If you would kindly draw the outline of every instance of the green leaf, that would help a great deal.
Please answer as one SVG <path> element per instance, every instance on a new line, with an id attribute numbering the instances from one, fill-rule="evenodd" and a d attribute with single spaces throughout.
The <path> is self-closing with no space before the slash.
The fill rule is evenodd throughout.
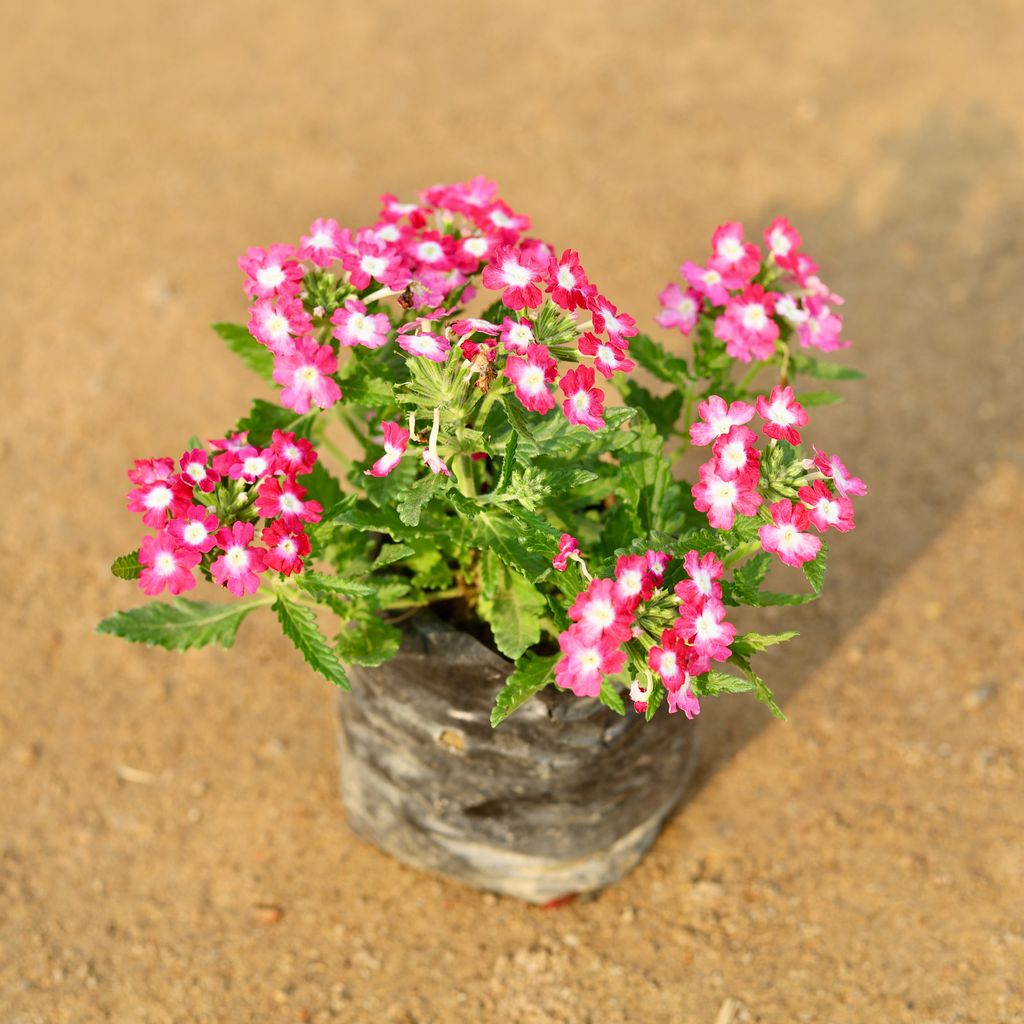
<path id="1" fill-rule="evenodd" d="M 257 447 L 264 447 L 269 444 L 274 430 L 293 432 L 298 436 L 309 439 L 314 413 L 298 415 L 293 411 L 282 406 L 256 398 L 248 415 L 239 421 L 238 428 L 248 432 L 249 443 Z"/>
<path id="2" fill-rule="evenodd" d="M 248 367 L 269 382 L 273 382 L 274 357 L 272 353 L 252 336 L 246 327 L 236 324 L 219 322 L 211 325 L 232 351 L 239 355 Z"/>
<path id="3" fill-rule="evenodd" d="M 497 563 L 492 597 L 482 593 L 478 605 L 481 615 L 490 625 L 496 646 L 506 657 L 515 660 L 541 639 L 540 620 L 546 610 L 546 602 L 542 594 L 524 577 L 517 571 L 504 564 Z"/>
<path id="4" fill-rule="evenodd" d="M 621 468 L 620 480 L 617 492 L 627 502 L 637 527 L 637 534 L 647 534 L 661 528 L 666 511 L 665 499 L 667 490 L 672 482 L 669 461 L 664 454 L 664 442 L 654 425 L 644 413 L 639 412 L 631 429 L 635 432 L 635 441 L 616 455 Z"/>
<path id="5" fill-rule="evenodd" d="M 858 370 L 835 363 L 822 361 L 799 352 L 793 352 L 791 358 L 791 365 L 795 373 L 805 375 L 824 380 L 854 380 L 863 379 L 864 374 Z"/>
<path id="6" fill-rule="evenodd" d="M 116 558 L 110 566 L 111 573 L 116 577 L 123 580 L 133 580 L 138 578 L 143 568 L 138 558 L 140 549 L 136 549 L 131 552 Z"/>
<path id="7" fill-rule="evenodd" d="M 749 633 L 738 635 L 734 638 L 732 645 L 733 652 L 746 656 L 766 649 L 772 646 L 784 643 L 798 636 L 798 632 L 792 631 L 770 634 Z"/>
<path id="8" fill-rule="evenodd" d="M 365 597 L 374 595 L 376 591 L 374 587 L 366 582 L 342 576 L 329 575 L 306 569 L 292 578 L 300 588 L 317 597 L 327 594 L 352 597 Z"/>
<path id="9" fill-rule="evenodd" d="M 346 673 L 334 650 L 320 631 L 315 614 L 309 607 L 296 603 L 280 591 L 273 606 L 283 631 L 310 666 L 334 685 L 346 690 L 350 689 Z"/>
<path id="10" fill-rule="evenodd" d="M 348 662 L 370 667 L 375 667 L 389 660 L 398 650 L 402 637 L 400 630 L 375 616 L 368 616 L 359 620 L 346 622 L 336 639 L 336 648 L 341 658 Z"/>
<path id="11" fill-rule="evenodd" d="M 373 564 L 373 568 L 377 569 L 385 567 L 403 559 L 410 555 L 415 554 L 415 549 L 406 544 L 383 543 Z"/>
<path id="12" fill-rule="evenodd" d="M 491 726 L 495 727 L 516 710 L 527 700 L 554 680 L 553 669 L 560 655 L 539 656 L 532 652 L 528 652 L 518 659 L 514 670 L 498 695 L 490 717 Z"/>
<path id="13" fill-rule="evenodd" d="M 737 588 L 745 591 L 756 592 L 767 576 L 772 562 L 772 555 L 766 552 L 759 552 L 747 562 L 737 568 L 734 573 L 734 583 Z"/>
<path id="14" fill-rule="evenodd" d="M 498 491 L 504 491 L 509 485 L 515 465 L 519 434 L 514 431 L 510 435 L 504 451 L 501 468 L 501 472 L 497 488 Z"/>
<path id="15" fill-rule="evenodd" d="M 429 474 L 418 479 L 406 489 L 397 506 L 398 516 L 405 525 L 414 527 L 418 525 L 424 508 L 433 496 L 438 486 L 439 476 L 429 472 Z"/>
<path id="16" fill-rule="evenodd" d="M 618 385 L 622 397 L 629 405 L 642 410 L 648 417 L 661 435 L 668 435 L 672 430 L 681 413 L 684 399 L 683 392 L 679 390 L 674 390 L 663 396 L 655 396 L 651 392 L 634 381 L 627 378 Z"/>
<path id="17" fill-rule="evenodd" d="M 474 546 L 480 550 L 492 550 L 504 563 L 517 567 L 530 582 L 535 581 L 551 567 L 551 558 L 557 551 L 559 531 L 526 514 L 517 512 L 514 517 L 500 510 L 483 512 L 474 520 L 472 540 Z"/>
<path id="18" fill-rule="evenodd" d="M 812 407 L 832 405 L 844 401 L 844 397 L 838 393 L 826 390 L 809 392 L 801 392 L 795 394 L 796 400 L 803 406 L 808 408 Z"/>
<path id="19" fill-rule="evenodd" d="M 97 633 L 117 636 L 131 641 L 178 651 L 201 647 L 215 642 L 228 649 L 233 644 L 240 623 L 254 608 L 267 602 L 239 602 L 227 604 L 198 602 L 179 597 L 168 602 L 156 601 L 131 610 L 117 612 L 100 622 L 96 628 Z"/>
<path id="20" fill-rule="evenodd" d="M 625 715 L 626 712 L 625 703 L 621 692 L 617 685 L 607 677 L 602 679 L 601 688 L 598 695 L 599 701 L 604 705 L 620 715 Z"/>
<path id="21" fill-rule="evenodd" d="M 716 670 L 712 670 L 693 679 L 692 684 L 693 692 L 699 696 L 716 696 L 726 693 L 746 692 L 756 688 L 755 684 L 750 678 L 740 678 L 734 675 Z"/>
<path id="22" fill-rule="evenodd" d="M 316 501 L 325 509 L 329 509 L 335 506 L 344 495 L 340 482 L 325 467 L 319 460 L 314 465 L 310 473 L 302 475 L 299 479 L 300 484 L 306 489 L 306 499 Z"/>
<path id="23" fill-rule="evenodd" d="M 667 353 L 662 345 L 644 334 L 638 334 L 630 340 L 629 355 L 639 365 L 660 380 L 682 387 L 691 379 L 686 360 Z"/>
<path id="24" fill-rule="evenodd" d="M 650 722 L 665 699 L 667 691 L 660 679 L 655 679 L 653 688 L 648 698 L 646 711 L 644 712 L 646 721 Z"/>
<path id="25" fill-rule="evenodd" d="M 817 556 L 813 561 L 804 563 L 803 568 L 804 573 L 816 596 L 821 593 L 827 566 L 828 545 L 823 542 Z"/>
<path id="26" fill-rule="evenodd" d="M 534 441 L 534 436 L 521 403 L 512 394 L 504 397 L 503 403 L 508 420 L 515 432 L 527 440 Z"/>

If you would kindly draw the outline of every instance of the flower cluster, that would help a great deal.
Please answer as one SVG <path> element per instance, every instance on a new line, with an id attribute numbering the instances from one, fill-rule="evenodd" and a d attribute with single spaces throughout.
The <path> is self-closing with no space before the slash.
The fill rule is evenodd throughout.
<path id="1" fill-rule="evenodd" d="M 249 444 L 243 432 L 210 442 L 211 451 L 196 447 L 184 453 L 177 464 L 168 457 L 137 460 L 127 476 L 136 486 L 128 495 L 128 509 L 141 513 L 143 523 L 157 532 L 143 537 L 137 558 L 142 568 L 137 581 L 143 592 L 155 596 L 165 589 L 173 596 L 196 587 L 196 567 L 237 597 L 257 592 L 262 572 L 274 571 L 287 576 L 301 571 L 311 544 L 305 528 L 320 521 L 323 510 L 319 503 L 308 499 L 297 478 L 310 472 L 318 457 L 308 440 L 275 430 L 270 446 L 260 449 Z M 259 546 L 254 543 L 258 520 L 263 520 Z"/>
<path id="2" fill-rule="evenodd" d="M 743 225 L 732 221 L 717 228 L 712 239 L 712 255 L 705 266 L 687 260 L 679 267 L 685 287 L 670 282 L 659 296 L 662 309 L 656 320 L 662 326 L 690 334 L 703 318 L 710 326 L 714 337 L 725 342 L 729 355 L 745 363 L 772 356 L 782 332 L 795 332 L 801 346 L 831 352 L 848 346 L 841 338 L 842 319 L 834 310 L 844 301 L 821 281 L 816 264 L 801 250 L 802 238 L 786 218 L 776 218 L 764 232 L 765 253 L 757 243 L 745 240 Z"/>

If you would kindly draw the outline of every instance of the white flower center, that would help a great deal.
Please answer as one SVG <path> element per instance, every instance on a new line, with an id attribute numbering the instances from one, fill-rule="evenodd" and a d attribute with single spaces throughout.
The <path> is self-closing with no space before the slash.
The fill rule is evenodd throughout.
<path id="1" fill-rule="evenodd" d="M 292 538 L 284 538 L 277 547 L 285 556 L 292 557 L 297 551 L 297 546 Z"/>
<path id="2" fill-rule="evenodd" d="M 790 252 L 792 247 L 790 239 L 784 231 L 777 228 L 770 234 L 770 245 L 773 252 L 777 255 L 785 256 Z"/>
<path id="3" fill-rule="evenodd" d="M 151 509 L 159 509 L 166 508 L 172 498 L 172 490 L 165 485 L 160 485 L 151 489 L 145 497 L 145 505 Z"/>
<path id="4" fill-rule="evenodd" d="M 248 564 L 248 558 L 246 549 L 238 546 L 233 546 L 226 551 L 225 557 L 230 568 L 236 570 L 243 568 Z"/>
<path id="5" fill-rule="evenodd" d="M 164 576 L 172 574 L 176 568 L 176 563 L 173 555 L 169 552 L 161 552 L 155 559 L 154 568 L 158 574 Z"/>
<path id="6" fill-rule="evenodd" d="M 777 400 L 769 405 L 769 417 L 772 422 L 782 426 L 788 426 L 794 422 L 795 418 L 793 413 L 786 403 L 780 400 Z"/>
<path id="7" fill-rule="evenodd" d="M 742 322 L 745 329 L 758 331 L 763 330 L 768 321 L 767 313 L 762 305 L 754 303 L 746 306 L 743 311 L 742 316 Z"/>
<path id="8" fill-rule="evenodd" d="M 573 407 L 580 413 L 586 412 L 589 408 L 590 404 L 590 400 L 588 392 L 584 391 L 579 391 L 572 398 Z"/>
<path id="9" fill-rule="evenodd" d="M 316 249 L 324 249 L 329 248 L 333 245 L 333 241 L 331 235 L 325 231 L 321 230 L 314 234 L 309 243 L 310 247 Z"/>
<path id="10" fill-rule="evenodd" d="M 709 573 L 705 570 L 697 570 L 692 577 L 695 585 L 700 593 L 706 596 L 710 595 L 711 591 L 711 578 Z"/>
<path id="11" fill-rule="evenodd" d="M 443 250 L 439 243 L 435 241 L 429 241 L 421 244 L 419 248 L 419 255 L 422 260 L 426 262 L 435 262 L 443 257 Z"/>
<path id="12" fill-rule="evenodd" d="M 732 505 L 736 499 L 736 488 L 735 484 L 729 481 L 719 481 L 712 487 L 712 494 L 715 504 L 724 505 Z"/>
<path id="13" fill-rule="evenodd" d="M 303 507 L 303 502 L 294 494 L 290 492 L 284 492 L 280 499 L 280 506 L 284 511 L 297 513 L 301 511 Z"/>
<path id="14" fill-rule="evenodd" d="M 362 257 L 360 263 L 360 269 L 372 276 L 377 276 L 383 272 L 387 266 L 387 260 L 379 256 L 372 256 L 368 255 Z"/>
<path id="15" fill-rule="evenodd" d="M 558 286 L 565 290 L 572 290 L 575 286 L 575 279 L 572 270 L 567 266 L 563 266 L 558 269 L 557 280 Z"/>
<path id="16" fill-rule="evenodd" d="M 195 462 L 190 462 L 187 467 L 186 472 L 188 476 L 197 482 L 202 482 L 206 476 L 206 469 L 201 463 Z"/>
<path id="17" fill-rule="evenodd" d="M 533 273 L 529 268 L 525 267 L 513 260 L 507 260 L 502 266 L 502 274 L 507 284 L 514 287 L 522 287 L 530 284 L 533 278 Z"/>
<path id="18" fill-rule="evenodd" d="M 194 520 L 188 523 L 183 532 L 184 541 L 191 545 L 196 546 L 202 543 L 208 535 L 208 531 L 202 522 Z"/>
<path id="19" fill-rule="evenodd" d="M 539 391 L 544 387 L 545 381 L 543 368 L 530 364 L 523 372 L 520 378 L 520 385 L 522 389 L 528 393 L 535 393 Z"/>
<path id="20" fill-rule="evenodd" d="M 267 467 L 266 459 L 260 457 L 247 457 L 243 463 L 243 472 L 247 475 L 255 477 L 263 474 Z"/>
<path id="21" fill-rule="evenodd" d="M 677 672 L 677 658 L 675 653 L 670 651 L 665 651 L 662 656 L 660 665 L 661 675 L 674 676 Z"/>
<path id="22" fill-rule="evenodd" d="M 585 614 L 586 621 L 603 630 L 614 623 L 616 615 L 613 605 L 607 600 L 593 601 L 587 606 Z"/>
<path id="23" fill-rule="evenodd" d="M 744 253 L 742 242 L 738 239 L 734 237 L 729 237 L 720 241 L 718 249 L 719 256 L 729 262 L 737 262 L 743 257 Z"/>
<path id="24" fill-rule="evenodd" d="M 482 237 L 472 237 L 464 240 L 463 247 L 469 254 L 478 258 L 482 257 L 487 251 L 489 247 L 488 241 Z"/>
<path id="25" fill-rule="evenodd" d="M 256 276 L 257 281 L 261 287 L 273 289 L 279 286 L 285 279 L 285 274 L 281 266 L 276 264 L 258 269 Z"/>
<path id="26" fill-rule="evenodd" d="M 320 376 L 319 371 L 315 366 L 307 365 L 300 368 L 296 373 L 296 377 L 300 383 L 308 387 L 311 387 L 316 384 Z"/>
<path id="27" fill-rule="evenodd" d="M 275 337 L 283 337 L 289 333 L 289 324 L 287 318 L 276 312 L 266 320 L 266 329 L 269 334 Z"/>

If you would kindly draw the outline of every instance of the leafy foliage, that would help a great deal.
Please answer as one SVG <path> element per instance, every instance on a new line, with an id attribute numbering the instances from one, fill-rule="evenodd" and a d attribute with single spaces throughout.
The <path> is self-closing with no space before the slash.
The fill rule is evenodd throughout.
<path id="1" fill-rule="evenodd" d="M 537 692 L 554 681 L 553 670 L 557 655 L 539 656 L 531 652 L 519 658 L 505 685 L 499 693 L 490 717 L 492 728 L 498 725 Z"/>
<path id="2" fill-rule="evenodd" d="M 280 592 L 273 605 L 283 632 L 313 669 L 334 685 L 346 690 L 350 689 L 346 672 L 335 651 L 328 643 L 319 628 L 314 611 Z"/>
<path id="3" fill-rule="evenodd" d="M 224 604 L 193 601 L 179 597 L 167 602 L 155 601 L 135 609 L 116 612 L 98 624 L 96 632 L 120 637 L 131 641 L 178 651 L 201 647 L 214 643 L 229 649 L 234 642 L 238 628 L 245 617 L 256 607 L 258 602 Z"/>

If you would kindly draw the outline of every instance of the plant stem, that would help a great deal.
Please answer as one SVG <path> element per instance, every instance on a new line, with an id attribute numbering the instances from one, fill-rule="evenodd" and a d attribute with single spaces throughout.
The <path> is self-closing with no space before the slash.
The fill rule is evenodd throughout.
<path id="1" fill-rule="evenodd" d="M 723 568 L 730 568 L 759 549 L 761 546 L 760 538 L 743 543 L 722 560 Z"/>

